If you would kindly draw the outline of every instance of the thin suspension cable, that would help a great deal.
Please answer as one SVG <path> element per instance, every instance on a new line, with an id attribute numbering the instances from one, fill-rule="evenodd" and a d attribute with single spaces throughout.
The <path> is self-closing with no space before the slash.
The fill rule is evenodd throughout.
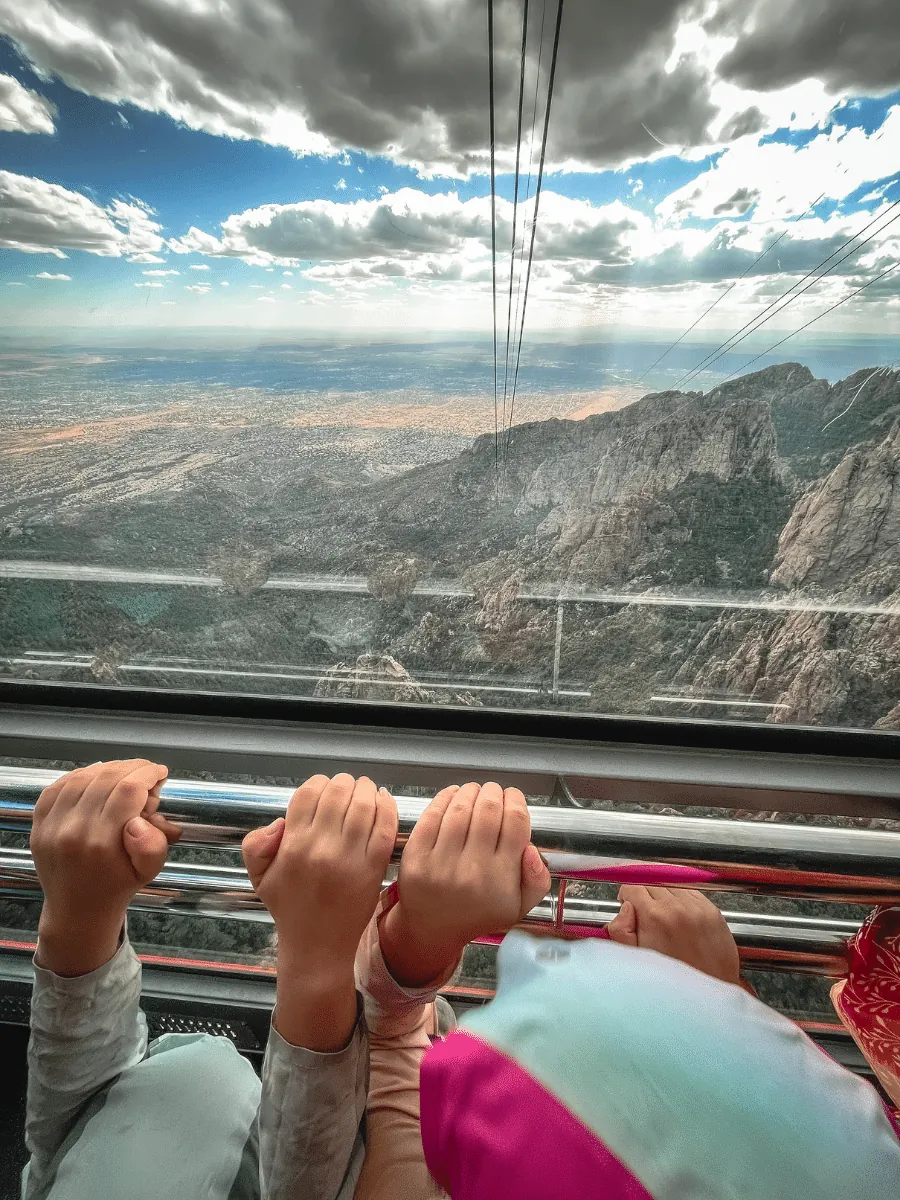
<path id="1" fill-rule="evenodd" d="M 752 328 L 747 329 L 741 336 L 736 338 L 729 347 L 723 349 L 713 357 L 708 366 L 712 365 L 751 335 L 756 332 L 774 316 L 779 315 L 798 299 L 835 270 L 844 262 L 856 255 L 877 236 L 900 218 L 900 212 L 893 217 L 867 238 L 858 245 L 853 247 L 826 270 L 820 273 L 801 289 L 792 293 L 782 305 L 766 315 L 759 314 L 763 319 L 756 318 Z M 881 214 L 880 218 L 887 214 Z"/>
<path id="2" fill-rule="evenodd" d="M 534 151 L 541 72 L 541 66 L 543 57 L 544 39 L 547 0 L 542 0 L 542 13 L 538 49 L 538 60 L 535 79 L 533 113 L 529 145 L 529 157 L 525 196 L 523 206 L 530 200 L 533 171 Z M 517 330 L 519 323 L 523 274 L 523 265 L 526 238 L 525 229 L 527 218 L 523 214 L 523 230 L 519 248 L 519 269 L 517 274 L 515 312 L 513 328 Z"/>
<path id="3" fill-rule="evenodd" d="M 490 167 L 491 193 L 491 241 L 492 275 L 493 339 L 493 398 L 494 420 L 494 450 L 496 479 L 499 487 L 499 451 L 498 374 L 497 313 L 496 201 L 495 124 L 494 49 L 494 0 L 488 0 L 487 10 L 488 30 L 489 76 Z"/>
<path id="4" fill-rule="evenodd" d="M 895 262 L 892 266 L 873 278 L 809 321 L 796 330 L 790 333 L 773 345 L 750 360 L 721 381 L 723 383 L 746 370 L 746 368 L 775 350 L 822 319 L 890 274 L 900 266 L 900 262 Z"/>
<path id="5" fill-rule="evenodd" d="M 753 317 L 748 320 L 738 331 L 718 347 L 711 351 L 674 385 L 676 389 L 692 378 L 724 353 L 728 352 L 738 340 L 743 340 L 744 331 L 753 332 L 750 326 L 760 327 L 756 323 L 784 299 L 790 297 L 793 291 L 813 276 L 875 224 L 900 204 L 900 199 L 889 206 L 885 212 L 878 215 L 861 230 L 847 239 L 834 251 L 821 262 Z M 863 247 L 859 246 L 849 253 L 853 254 Z M 825 275 L 818 275 L 815 282 Z"/>
<path id="6" fill-rule="evenodd" d="M 519 191 L 522 127 L 527 42 L 527 29 L 529 0 L 524 0 L 523 13 L 517 124 L 517 130 L 511 246 L 505 365 L 503 395 L 503 423 L 505 428 L 506 420 L 509 368 L 509 356 L 512 331 L 512 304 L 516 247 L 517 216 Z"/>
<path id="7" fill-rule="evenodd" d="M 508 425 L 506 429 L 506 444 L 508 449 L 513 421 L 521 351 L 534 254 L 535 239 L 544 172 L 550 119 L 564 4 L 564 0 L 558 0 L 556 20 L 548 82 L 548 89 L 541 144 L 541 150 L 535 196 L 534 211 L 531 224 L 531 233 L 521 317 L 516 354 L 513 386 Z"/>
<path id="8" fill-rule="evenodd" d="M 830 420 L 821 428 L 824 433 L 828 428 L 846 415 L 851 410 L 859 396 L 871 380 L 881 374 L 885 374 L 890 373 L 893 369 L 893 363 L 889 366 L 882 366 L 872 371 L 865 379 L 858 389 L 845 409 Z"/>
<path id="9" fill-rule="evenodd" d="M 639 386 L 648 375 L 707 317 L 730 292 L 740 282 L 773 250 L 788 233 L 790 225 L 803 219 L 813 211 L 824 197 L 826 193 L 822 192 L 805 211 L 792 219 L 786 226 L 782 233 L 751 262 L 737 279 L 717 297 L 709 307 L 651 364 L 636 382 L 635 386 Z"/>

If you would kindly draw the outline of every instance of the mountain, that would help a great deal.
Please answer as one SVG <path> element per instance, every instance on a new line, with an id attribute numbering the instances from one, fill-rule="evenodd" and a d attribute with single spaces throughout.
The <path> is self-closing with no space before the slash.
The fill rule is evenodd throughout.
<path id="1" fill-rule="evenodd" d="M 64 505 L 49 500 L 50 477 L 30 510 L 25 471 L 16 476 L 15 513 L 29 512 L 30 527 L 0 530 L 0 556 L 205 569 L 224 580 L 221 588 L 132 589 L 77 585 L 4 585 L 0 600 L 9 645 L 87 655 L 102 678 L 117 679 L 135 656 L 173 666 L 141 667 L 143 680 L 185 686 L 184 664 L 289 666 L 276 686 L 311 690 L 324 672 L 323 694 L 380 694 L 387 687 L 433 703 L 488 681 L 506 691 L 477 693 L 484 704 L 542 705 L 553 686 L 560 706 L 591 711 L 737 716 L 780 721 L 897 726 L 899 690 L 900 508 L 895 484 L 900 468 L 900 372 L 871 368 L 833 385 L 789 362 L 726 383 L 707 393 L 653 393 L 624 408 L 575 420 L 552 419 L 515 426 L 499 446 L 492 435 L 477 437 L 458 453 L 384 478 L 360 456 L 297 455 L 294 437 L 267 426 L 264 437 L 231 438 L 222 460 L 178 476 L 141 468 L 140 492 L 97 488 L 90 451 L 83 490 L 70 474 Z M 264 586 L 273 575 L 356 575 L 369 582 L 368 595 L 274 590 Z M 116 443 L 119 472 L 140 459 L 148 432 L 139 428 Z M 171 427 L 162 446 L 167 462 L 198 444 L 197 431 Z M 436 580 L 458 595 L 422 592 Z M 228 672 L 209 686 L 235 686 Z M 557 609 L 558 590 L 572 597 Z"/>

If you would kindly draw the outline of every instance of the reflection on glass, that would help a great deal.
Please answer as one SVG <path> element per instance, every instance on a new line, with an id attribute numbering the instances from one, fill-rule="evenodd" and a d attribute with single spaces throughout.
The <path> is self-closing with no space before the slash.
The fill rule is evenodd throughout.
<path id="1" fill-rule="evenodd" d="M 900 371 L 895 369 L 900 302 L 900 73 L 894 0 L 870 4 L 862 27 L 849 0 L 811 14 L 803 0 L 657 4 L 650 24 L 642 7 L 570 2 L 389 6 L 272 3 L 251 21 L 241 5 L 225 3 L 213 38 L 200 8 L 162 26 L 145 0 L 111 24 L 87 0 L 56 0 L 33 18 L 10 11 L 0 19 L 0 671 L 13 679 L 513 708 L 900 729 Z"/>

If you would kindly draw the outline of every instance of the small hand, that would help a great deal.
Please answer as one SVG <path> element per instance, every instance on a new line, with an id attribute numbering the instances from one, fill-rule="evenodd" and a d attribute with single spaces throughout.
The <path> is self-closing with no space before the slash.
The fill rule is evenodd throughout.
<path id="1" fill-rule="evenodd" d="M 114 955 L 129 903 L 163 868 L 169 845 L 179 838 L 181 830 L 158 814 L 159 790 L 168 773 L 166 767 L 141 759 L 101 763 L 69 773 L 44 790 L 35 807 L 30 845 L 44 897 L 39 929 L 39 964 L 60 974 L 77 975 L 96 969 Z"/>
<path id="2" fill-rule="evenodd" d="M 720 910 L 700 892 L 688 889 L 626 885 L 620 888 L 619 898 L 622 903 L 620 911 L 607 927 L 611 939 L 619 943 L 658 951 L 725 982 L 741 985 L 739 955 L 735 941 Z"/>
<path id="3" fill-rule="evenodd" d="M 393 798 L 369 779 L 340 774 L 331 779 L 319 774 L 306 781 L 293 795 L 285 817 L 246 836 L 243 845 L 243 857 L 253 886 L 274 918 L 278 937 L 277 1029 L 289 1042 L 316 1050 L 337 1050 L 346 1043 L 356 1019 L 356 999 L 353 972 L 354 957 L 361 937 L 376 908 L 396 838 L 397 812 Z"/>
<path id="4" fill-rule="evenodd" d="M 397 981 L 406 986 L 422 986 L 441 975 L 456 962 L 467 944 L 477 937 L 508 932 L 548 892 L 550 884 L 549 871 L 530 840 L 530 820 L 524 795 L 518 789 L 502 789 L 495 783 L 446 788 L 436 796 L 416 825 L 403 852 L 398 881 L 398 902 L 383 918 L 379 937 L 387 965 Z"/>

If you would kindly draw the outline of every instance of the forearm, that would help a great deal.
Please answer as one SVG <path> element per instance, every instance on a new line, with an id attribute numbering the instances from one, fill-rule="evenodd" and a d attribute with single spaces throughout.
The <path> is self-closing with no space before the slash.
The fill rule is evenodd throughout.
<path id="1" fill-rule="evenodd" d="M 28 1058 L 29 1072 L 26 1123 L 26 1145 L 32 1157 L 28 1193 L 39 1188 L 41 1177 L 96 1095 L 114 1078 L 143 1059 L 147 1045 L 146 1022 L 140 1010 L 141 968 L 126 936 L 108 961 L 90 973 L 69 978 L 47 968 L 47 961 L 60 965 L 53 946 L 39 945 L 38 955 L 47 950 L 47 958 L 36 957 Z"/>
<path id="2" fill-rule="evenodd" d="M 364 1152 L 362 1129 L 368 1085 L 368 1044 L 361 1006 L 354 993 L 357 1017 L 345 1045 L 334 1053 L 322 1053 L 288 1043 L 273 1023 L 264 1061 L 260 1115 L 260 1174 L 262 1200 L 345 1200 L 352 1195 L 362 1167 Z"/>
<path id="3" fill-rule="evenodd" d="M 327 959 L 320 962 L 303 955 L 279 948 L 277 970 L 276 1005 L 273 1025 L 289 1045 L 318 1053 L 334 1053 L 343 1049 L 349 1042 L 357 1021 L 357 997 L 352 964 L 341 965 Z"/>
<path id="4" fill-rule="evenodd" d="M 370 1079 L 367 1109 L 366 1156 L 355 1200 L 419 1200 L 437 1194 L 424 1161 L 419 1120 L 419 1068 L 435 1023 L 434 1000 L 438 989 L 452 975 L 456 962 L 449 966 L 443 955 L 439 973 L 426 980 L 422 978 L 424 959 L 410 959 L 411 973 L 423 987 L 404 987 L 393 975 L 394 961 L 386 963 L 385 936 L 386 922 L 396 909 L 390 907 L 394 896 L 388 890 L 361 941 L 356 962 L 357 979 L 363 992 L 370 1035 Z"/>

